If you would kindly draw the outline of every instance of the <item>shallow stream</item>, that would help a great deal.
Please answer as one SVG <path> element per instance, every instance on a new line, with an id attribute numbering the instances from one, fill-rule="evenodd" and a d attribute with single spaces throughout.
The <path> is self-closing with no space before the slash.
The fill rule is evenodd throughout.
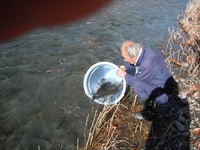
<path id="1" fill-rule="evenodd" d="M 177 16 L 184 11 L 188 0 L 114 0 L 111 4 L 92 15 L 84 19 L 71 24 L 50 28 L 40 28 L 30 32 L 14 40 L 0 44 L 0 149 L 18 150 L 55 149 L 66 149 L 70 150 L 75 149 L 79 138 L 79 147 L 83 145 L 84 128 L 87 115 L 91 112 L 93 105 L 85 94 L 83 88 L 83 83 L 84 75 L 89 67 L 98 62 L 103 61 L 108 61 L 118 65 L 123 64 L 123 60 L 120 54 L 120 46 L 124 40 L 131 39 L 142 44 L 146 47 L 151 48 L 156 50 L 156 44 L 165 41 L 168 35 L 168 27 L 177 26 Z"/>

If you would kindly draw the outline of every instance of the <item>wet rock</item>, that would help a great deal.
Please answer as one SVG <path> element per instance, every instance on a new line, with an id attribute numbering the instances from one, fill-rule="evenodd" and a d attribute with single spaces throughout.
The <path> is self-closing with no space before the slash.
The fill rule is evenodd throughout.
<path id="1" fill-rule="evenodd" d="M 180 100 L 182 101 L 181 102 L 184 104 L 188 104 L 188 100 L 185 98 Z"/>
<path id="2" fill-rule="evenodd" d="M 185 123 L 186 119 L 181 115 L 179 115 L 178 120 L 179 122 L 184 123 Z"/>
<path id="3" fill-rule="evenodd" d="M 183 147 L 183 143 L 180 142 L 178 145 L 178 149 L 181 149 Z"/>
<path id="4" fill-rule="evenodd" d="M 181 132 L 186 130 L 185 126 L 183 124 L 176 120 L 174 123 L 175 123 L 176 127 L 180 132 L 181 130 Z"/>
<path id="5" fill-rule="evenodd" d="M 190 133 L 188 132 L 183 132 L 182 135 L 186 137 L 189 137 L 190 135 Z"/>

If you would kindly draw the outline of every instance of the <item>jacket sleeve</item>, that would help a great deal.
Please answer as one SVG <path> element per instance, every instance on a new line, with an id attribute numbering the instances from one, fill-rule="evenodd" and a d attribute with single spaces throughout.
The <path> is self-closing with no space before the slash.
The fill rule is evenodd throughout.
<path id="1" fill-rule="evenodd" d="M 151 82 L 152 80 L 155 76 L 157 71 L 156 72 L 156 68 L 153 62 L 149 62 L 147 63 L 142 66 L 140 66 L 139 71 L 135 76 L 133 76 L 127 73 L 125 76 L 125 79 L 128 84 L 132 86 L 134 85 L 134 81 L 137 80 L 141 80 L 145 82 Z"/>
<path id="2" fill-rule="evenodd" d="M 127 63 L 125 66 L 126 72 L 131 75 L 134 76 L 136 73 L 136 67 L 133 65 L 131 65 Z"/>
<path id="3" fill-rule="evenodd" d="M 128 63 L 125 64 L 125 69 L 131 71 L 131 70 L 135 70 L 135 66 L 133 65 L 131 65 Z"/>

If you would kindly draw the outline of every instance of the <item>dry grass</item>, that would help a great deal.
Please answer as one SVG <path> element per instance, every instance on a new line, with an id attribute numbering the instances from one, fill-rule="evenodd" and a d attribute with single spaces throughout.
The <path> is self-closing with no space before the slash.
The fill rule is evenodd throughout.
<path id="1" fill-rule="evenodd" d="M 200 1 L 198 0 L 193 0 L 187 4 L 187 7 L 185 13 L 181 16 L 181 20 L 180 20 L 179 24 L 184 32 L 188 35 L 188 38 L 184 44 L 190 46 L 197 46 L 197 51 L 199 51 L 200 49 L 199 45 L 200 37 Z"/>
<path id="2" fill-rule="evenodd" d="M 172 72 L 176 76 L 179 83 L 182 88 L 189 88 L 196 91 L 199 90 L 200 78 L 200 1 L 198 0 L 191 0 L 187 5 L 185 12 L 181 15 L 179 17 L 179 27 L 181 27 L 177 30 L 171 29 L 169 32 L 170 34 L 168 42 L 166 48 L 166 52 L 165 52 L 168 56 L 166 60 L 167 63 Z M 179 67 L 174 67 L 174 65 L 178 66 Z"/>
<path id="3" fill-rule="evenodd" d="M 126 150 L 131 149 L 136 150 L 140 148 L 141 148 L 142 144 L 144 144 L 145 139 L 148 135 L 148 127 L 149 123 L 145 123 L 142 121 L 138 121 L 134 119 L 133 114 L 137 111 L 141 110 L 143 106 L 135 107 L 136 103 L 136 99 L 134 94 L 131 91 L 121 102 L 115 105 L 105 106 L 104 107 L 101 113 L 97 116 L 97 112 L 96 110 L 93 117 L 93 121 L 90 124 L 90 128 L 87 132 L 87 127 L 90 120 L 88 117 L 86 122 L 87 122 L 85 134 L 85 139 L 87 139 L 82 150 L 103 150 L 107 149 L 112 150 L 117 150 L 121 149 Z"/>

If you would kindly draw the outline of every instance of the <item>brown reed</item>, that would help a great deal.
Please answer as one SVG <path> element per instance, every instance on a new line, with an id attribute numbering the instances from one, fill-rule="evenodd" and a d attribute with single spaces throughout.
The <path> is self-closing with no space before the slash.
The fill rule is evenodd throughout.
<path id="1" fill-rule="evenodd" d="M 177 80 L 182 88 L 187 88 L 191 89 L 195 91 L 200 90 L 200 1 L 198 0 L 191 0 L 187 5 L 185 12 L 181 15 L 179 17 L 179 21 L 178 23 L 180 28 L 176 30 L 172 28 L 169 32 L 169 39 L 166 48 L 166 52 L 165 52 L 168 56 L 166 59 L 166 61 L 173 74 L 177 75 Z"/>
<path id="2" fill-rule="evenodd" d="M 112 150 L 123 149 L 130 149 L 137 150 L 145 140 L 145 137 L 149 136 L 148 135 L 148 127 L 149 123 L 145 124 L 141 121 L 138 121 L 134 119 L 133 114 L 137 111 L 141 110 L 143 108 L 142 106 L 137 104 L 137 108 L 136 105 L 136 97 L 132 90 L 128 95 L 121 100 L 122 101 L 117 104 L 104 106 L 104 107 L 102 111 L 97 117 L 97 111 L 95 111 L 94 115 L 93 120 L 90 124 L 91 124 L 89 131 L 84 131 L 88 133 L 84 135 L 87 140 L 86 140 L 82 150 L 103 150 L 108 149 Z M 89 120 L 87 119 L 86 123 L 88 126 L 89 122 Z"/>

